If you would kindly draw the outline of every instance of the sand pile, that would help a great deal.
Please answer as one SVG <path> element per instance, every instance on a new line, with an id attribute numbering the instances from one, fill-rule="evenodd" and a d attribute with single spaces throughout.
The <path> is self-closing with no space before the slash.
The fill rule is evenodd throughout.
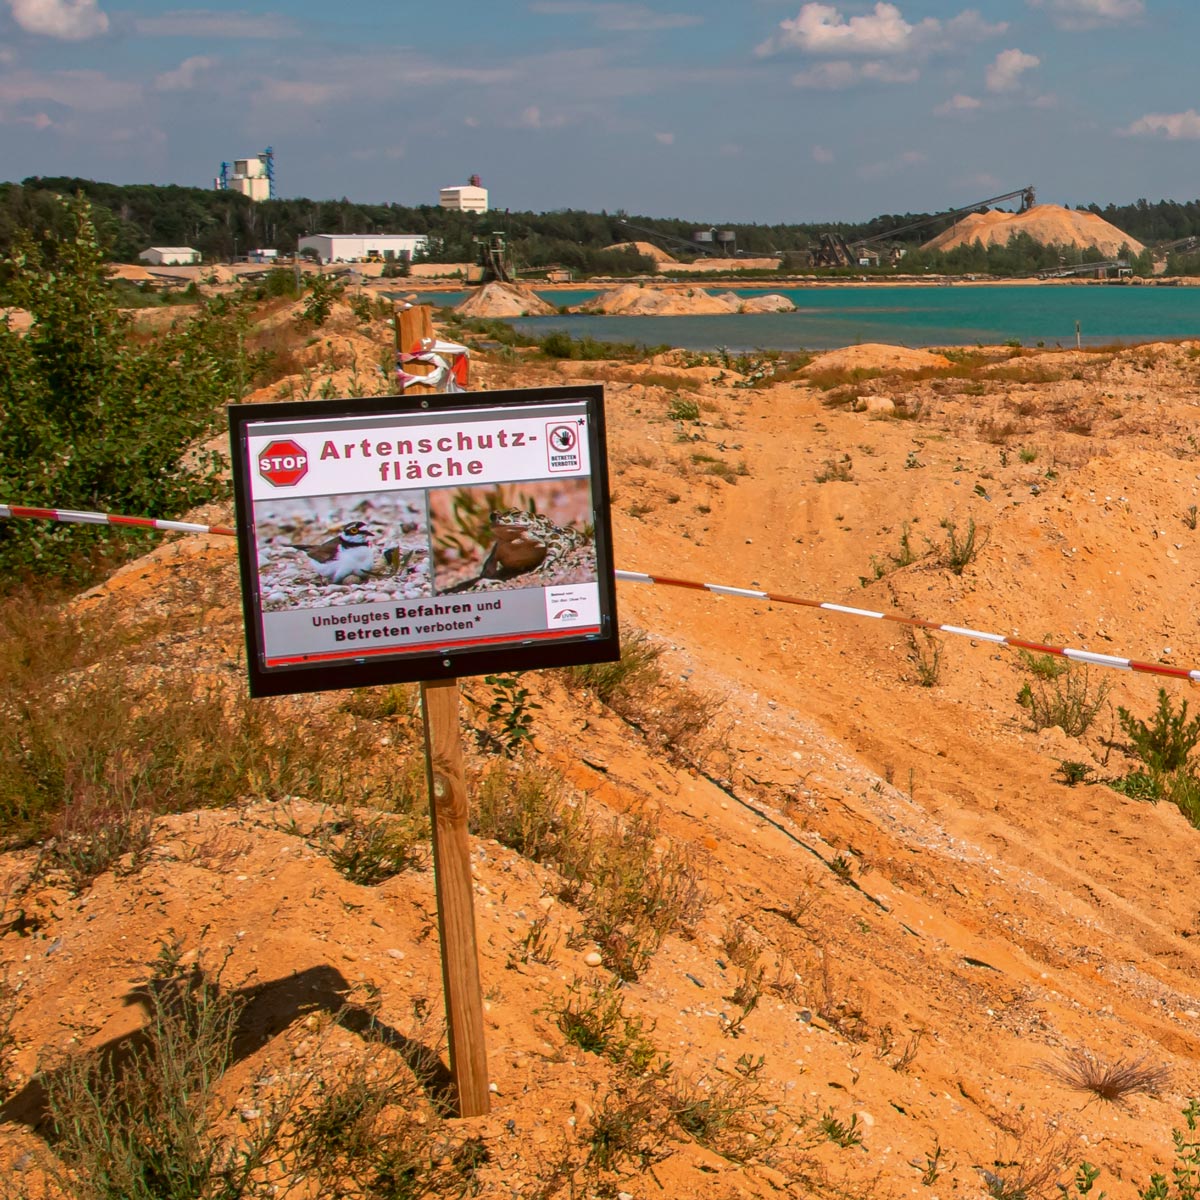
<path id="1" fill-rule="evenodd" d="M 971 214 L 925 244 L 923 250 L 945 250 L 979 241 L 983 246 L 1006 245 L 1014 234 L 1025 233 L 1042 244 L 1074 245 L 1082 248 L 1094 246 L 1107 255 L 1116 256 L 1123 245 L 1136 254 L 1146 249 L 1142 244 L 1093 213 L 1072 210 L 1053 205 L 1038 205 L 1024 213 L 1014 214 L 995 210 L 982 214 Z"/>
<path id="2" fill-rule="evenodd" d="M 492 282 L 485 285 L 456 307 L 456 311 L 471 317 L 511 317 L 529 315 L 552 315 L 557 311 L 554 306 L 541 299 L 529 286 Z"/>
<path id="3" fill-rule="evenodd" d="M 786 298 L 778 295 L 759 296 L 750 298 L 741 297 L 731 292 L 714 295 L 703 290 L 685 285 L 677 286 L 647 287 L 628 283 L 605 292 L 571 311 L 615 315 L 699 315 L 783 311 L 794 311 L 794 306 Z"/>
<path id="4" fill-rule="evenodd" d="M 836 350 L 816 356 L 804 370 L 804 375 L 833 370 L 919 370 L 931 367 L 947 367 L 950 361 L 940 354 L 888 344 L 866 343 Z"/>
<path id="5" fill-rule="evenodd" d="M 144 267 L 134 264 L 117 263 L 109 265 L 108 269 L 110 278 L 115 278 L 133 282 L 146 282 L 154 279 L 153 275 Z"/>
<path id="6" fill-rule="evenodd" d="M 642 241 L 630 241 L 618 243 L 605 247 L 606 251 L 632 251 L 652 259 L 658 263 L 677 263 L 677 259 L 664 250 L 650 243 Z"/>

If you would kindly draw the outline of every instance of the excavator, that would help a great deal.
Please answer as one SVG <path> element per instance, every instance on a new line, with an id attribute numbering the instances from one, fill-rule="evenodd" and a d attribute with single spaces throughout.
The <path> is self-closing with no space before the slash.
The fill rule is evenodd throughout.
<path id="1" fill-rule="evenodd" d="M 870 237 L 847 242 L 840 234 L 831 232 L 821 234 L 817 245 L 808 250 L 813 267 L 852 267 L 858 265 L 863 251 L 892 240 L 901 234 L 948 219 L 954 218 L 1012 200 L 1021 199 L 1019 212 L 1023 213 L 1034 207 L 1036 200 L 1035 188 L 1031 185 L 959 208 L 923 218 Z"/>

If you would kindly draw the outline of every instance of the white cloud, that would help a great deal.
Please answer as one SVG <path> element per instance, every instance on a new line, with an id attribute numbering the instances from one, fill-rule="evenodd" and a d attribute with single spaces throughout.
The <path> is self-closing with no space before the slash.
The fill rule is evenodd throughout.
<path id="1" fill-rule="evenodd" d="M 988 66 L 986 73 L 986 85 L 989 91 L 996 92 L 1010 91 L 1018 86 L 1022 74 L 1039 66 L 1041 61 L 1037 56 L 1026 53 L 1018 49 L 1008 49 L 999 53 L 993 63 Z"/>
<path id="2" fill-rule="evenodd" d="M 982 101 L 974 97 L 965 94 L 959 93 L 939 105 L 933 110 L 936 115 L 948 115 L 976 110 L 982 106 Z"/>
<path id="3" fill-rule="evenodd" d="M 839 90 L 864 82 L 872 82 L 890 84 L 906 84 L 915 82 L 921 75 L 916 67 L 902 67 L 883 62 L 875 61 L 858 64 L 843 60 L 818 63 L 806 70 L 796 73 L 791 81 L 795 87 L 825 90 Z"/>
<path id="4" fill-rule="evenodd" d="M 650 32 L 688 27 L 703 23 L 704 17 L 684 13 L 659 13 L 641 5 L 618 3 L 604 3 L 593 0 L 541 0 L 530 5 L 530 11 L 546 15 L 580 15 L 592 17 L 597 28 L 608 31 L 623 32 Z"/>
<path id="5" fill-rule="evenodd" d="M 1117 132 L 1124 136 L 1156 136 L 1171 140 L 1189 140 L 1200 139 L 1200 115 L 1193 108 L 1183 112 L 1171 114 L 1150 113 L 1140 118 L 1127 127 Z"/>
<path id="6" fill-rule="evenodd" d="M 928 161 L 926 155 L 917 151 L 909 150 L 893 158 L 861 166 L 856 172 L 859 177 L 865 180 L 876 179 L 895 174 L 901 171 L 924 164 Z"/>
<path id="7" fill-rule="evenodd" d="M 42 101 L 49 101 L 70 109 L 84 112 L 109 111 L 133 107 L 139 104 L 142 98 L 141 88 L 135 84 L 112 79 L 97 70 L 78 70 L 39 74 L 29 71 L 19 71 L 0 76 L 0 104 Z"/>
<path id="8" fill-rule="evenodd" d="M 272 102 L 291 107 L 315 107 L 324 105 L 338 97 L 352 94 L 351 88 L 346 84 L 312 81 L 274 80 L 265 80 L 258 93 L 258 97 L 268 102 Z"/>
<path id="9" fill-rule="evenodd" d="M 1144 0 L 1027 0 L 1031 7 L 1046 7 L 1059 27 L 1071 30 L 1080 30 L 1100 27 L 1138 19 L 1144 14 L 1145 8 Z"/>
<path id="10" fill-rule="evenodd" d="M 827 164 L 834 161 L 834 155 L 832 151 L 825 147 L 820 145 L 814 145 L 811 150 L 811 156 L 814 162 L 823 164 Z"/>
<path id="11" fill-rule="evenodd" d="M 844 56 L 849 55 L 908 55 L 944 52 L 964 43 L 999 35 L 1007 29 L 1007 23 L 990 25 L 974 10 L 966 10 L 945 22 L 928 17 L 914 25 L 906 20 L 895 4 L 879 2 L 869 14 L 846 17 L 832 4 L 806 3 L 796 17 L 782 21 L 777 32 L 756 48 L 756 53 L 763 57 L 784 51 L 795 50 L 812 55 Z"/>
<path id="12" fill-rule="evenodd" d="M 560 114 L 556 115 L 546 115 L 538 105 L 529 105 L 521 112 L 516 123 L 523 128 L 542 130 L 560 127 L 566 123 L 566 117 Z"/>
<path id="13" fill-rule="evenodd" d="M 654 135 L 656 141 L 663 145 L 673 145 L 675 138 L 674 132 L 659 132 Z"/>
<path id="14" fill-rule="evenodd" d="M 183 60 L 177 68 L 160 74 L 155 78 L 154 85 L 155 89 L 161 91 L 183 91 L 190 90 L 195 86 L 198 75 L 216 65 L 216 60 L 206 56 L 193 56 Z"/>
<path id="15" fill-rule="evenodd" d="M 247 39 L 273 39 L 297 36 L 300 30 L 291 19 L 280 14 L 269 13 L 259 14 L 197 10 L 169 11 L 155 16 L 138 18 L 134 22 L 134 28 L 140 34 L 148 36 L 221 37 Z"/>
<path id="16" fill-rule="evenodd" d="M 70 41 L 84 40 L 106 32 L 109 26 L 109 18 L 99 8 L 96 0 L 7 0 L 14 19 L 24 31 Z"/>

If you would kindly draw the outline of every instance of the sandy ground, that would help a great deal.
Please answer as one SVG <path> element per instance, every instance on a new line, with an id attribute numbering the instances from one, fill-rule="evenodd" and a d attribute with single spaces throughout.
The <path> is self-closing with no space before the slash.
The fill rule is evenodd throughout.
<path id="1" fill-rule="evenodd" d="M 909 636 L 898 624 L 731 596 L 622 583 L 621 618 L 664 646 L 671 676 L 721 698 L 702 746 L 669 760 L 606 708 L 544 676 L 525 676 L 539 700 L 536 755 L 595 803 L 615 812 L 648 805 L 663 838 L 701 864 L 708 903 L 692 937 L 670 936 L 645 973 L 620 993 L 674 1064 L 707 1087 L 733 1077 L 738 1056 L 758 1057 L 772 1123 L 806 1112 L 817 1130 L 806 1165 L 853 1196 L 984 1197 L 987 1175 L 1050 1169 L 1025 1195 L 1051 1198 L 1081 1158 L 1101 1166 L 1108 1196 L 1126 1200 L 1170 1162 L 1170 1132 L 1200 1073 L 1199 835 L 1171 805 L 1135 802 L 1096 782 L 1068 788 L 1056 775 L 1061 761 L 1082 761 L 1103 778 L 1126 772 L 1114 705 L 1150 715 L 1159 680 L 1110 671 L 1111 694 L 1090 733 L 1035 732 L 1016 697 L 1029 673 L 1017 654 L 982 638 Z M 618 567 L 756 589 L 1142 659 L 1200 666 L 1196 342 L 1101 353 L 991 351 L 953 369 L 867 349 L 824 362 L 848 372 L 840 389 L 822 392 L 801 374 L 756 386 L 730 367 L 674 353 L 646 366 L 474 362 L 476 387 L 605 381 Z M 383 1019 L 403 1027 L 416 1003 L 440 1011 L 432 874 L 423 868 L 370 888 L 345 882 L 304 833 L 318 817 L 303 799 L 162 820 L 146 864 L 122 876 L 105 874 L 83 896 L 51 889 L 36 897 L 37 922 L 0 936 L 0 958 L 22 985 L 14 1025 L 17 1072 L 28 1075 L 46 1054 L 99 1044 L 139 1024 L 127 994 L 170 930 L 195 947 L 230 948 L 227 986 L 260 989 L 264 1038 L 224 1083 L 231 1113 L 254 1078 L 293 1051 L 307 1019 L 287 981 L 313 980 L 314 1003 L 334 1005 L 338 986 L 376 988 Z M 574 978 L 589 976 L 589 944 L 567 936 L 581 921 L 549 871 L 492 842 L 473 841 L 472 857 L 493 1104 L 491 1117 L 458 1124 L 483 1136 L 490 1157 L 478 1176 L 482 1196 L 533 1195 L 552 1173 L 556 1146 L 579 1143 L 615 1074 L 611 1063 L 567 1044 L 549 1012 Z M 233 678 L 241 635 L 234 548 L 229 538 L 174 538 L 94 591 L 85 604 L 131 636 L 165 612 L 191 629 L 196 668 Z M 735 1162 L 675 1132 L 665 1158 L 618 1181 L 627 1196 L 796 1197 L 815 1194 L 793 1162 Z M 1076 1050 L 1166 1068 L 1163 1089 L 1114 1106 L 1069 1089 L 1044 1066 Z M 764 973 L 760 1002 L 730 1033 L 738 973 L 728 950 L 733 934 L 757 947 Z M 0 1155 L 26 1168 L 40 1143 L 23 1093 L 4 1110 Z M 945 525 L 975 521 L 983 546 L 960 576 L 944 566 Z M 551 962 L 512 965 L 534 918 L 547 913 L 556 944 Z M 410 724 L 381 732 L 380 755 L 412 752 Z M 843 1148 L 819 1129 L 825 1115 L 859 1133 Z M 890 419 L 852 411 L 856 398 L 892 400 Z M 4 879 L 17 879 L 32 857 L 28 851 L 0 859 Z M 668 415 L 676 395 L 699 402 L 698 421 Z M 1166 681 L 1173 699 L 1196 701 L 1192 686 Z M 897 566 L 903 537 L 916 557 Z"/>

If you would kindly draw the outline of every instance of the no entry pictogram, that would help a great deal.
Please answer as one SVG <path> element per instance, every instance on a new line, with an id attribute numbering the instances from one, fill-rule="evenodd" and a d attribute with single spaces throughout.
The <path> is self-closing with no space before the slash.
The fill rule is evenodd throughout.
<path id="1" fill-rule="evenodd" d="M 579 433 L 578 425 L 571 423 L 559 422 L 546 426 L 547 463 L 548 469 L 553 472 L 573 472 L 580 469 Z"/>

